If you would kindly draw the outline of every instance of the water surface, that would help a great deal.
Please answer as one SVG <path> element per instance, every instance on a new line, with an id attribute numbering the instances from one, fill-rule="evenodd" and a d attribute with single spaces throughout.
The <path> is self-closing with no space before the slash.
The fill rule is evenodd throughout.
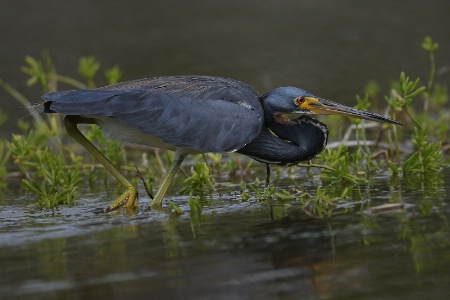
<path id="1" fill-rule="evenodd" d="M 171 198 L 184 210 L 185 214 L 161 213 L 143 210 L 149 200 L 144 198 L 141 202 L 142 209 L 135 215 L 127 215 L 124 211 L 108 214 L 93 214 L 94 209 L 107 205 L 107 195 L 83 194 L 75 207 L 64 207 L 54 210 L 38 210 L 25 199 L 8 200 L 0 211 L 0 261 L 3 275 L 0 279 L 0 293 L 2 298 L 17 297 L 42 299 L 95 297 L 101 299 L 132 297 L 148 297 L 170 299 L 370 299 L 421 299 L 425 298 L 442 299 L 449 292 L 450 240 L 449 228 L 448 187 L 439 185 L 422 189 L 405 184 L 403 180 L 393 184 L 386 176 L 375 180 L 369 188 L 363 186 L 357 191 L 363 195 L 361 204 L 351 206 L 351 210 L 342 210 L 332 217 L 318 218 L 310 216 L 302 210 L 299 201 L 266 203 L 253 199 L 243 204 L 232 188 L 224 196 L 217 195 L 200 214 L 191 212 L 184 195 Z M 314 192 L 315 188 L 310 179 L 300 177 L 294 180 L 282 180 L 279 188 L 302 187 L 304 191 Z M 406 207 L 390 210 L 375 210 L 378 206 L 403 201 Z M 444 180 L 449 181 L 450 172 L 446 172 Z"/>

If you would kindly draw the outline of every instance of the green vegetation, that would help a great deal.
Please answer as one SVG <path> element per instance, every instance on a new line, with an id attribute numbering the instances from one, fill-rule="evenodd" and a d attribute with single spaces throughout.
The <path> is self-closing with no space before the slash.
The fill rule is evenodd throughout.
<path id="1" fill-rule="evenodd" d="M 302 192 L 301 183 L 295 183 L 292 188 L 284 189 L 265 185 L 257 178 L 250 184 L 241 179 L 250 171 L 251 162 L 243 166 L 239 157 L 234 155 L 224 160 L 222 154 L 195 155 L 190 171 L 181 186 L 178 194 L 188 196 L 192 219 L 199 218 L 206 196 L 217 194 L 215 181 L 222 176 L 228 176 L 228 181 L 240 182 L 240 193 L 242 201 L 255 201 L 269 204 L 275 207 L 296 204 L 309 214 L 319 217 L 325 217 L 341 211 L 342 207 L 348 207 L 345 203 L 365 203 L 361 194 L 361 185 L 369 185 L 375 175 L 392 176 L 394 184 L 400 176 L 409 182 L 426 181 L 430 174 L 437 176 L 445 165 L 442 143 L 448 143 L 450 112 L 444 107 L 448 101 L 447 87 L 435 82 L 435 53 L 440 46 L 427 36 L 422 46 L 430 57 L 430 74 L 425 87 L 419 78 L 413 80 L 403 72 L 384 98 L 387 105 L 386 112 L 394 119 L 402 121 L 406 126 L 371 124 L 353 118 L 345 137 L 338 136 L 338 131 L 332 131 L 329 140 L 343 141 L 337 144 L 333 143 L 312 161 L 287 169 L 272 166 L 275 180 L 283 175 L 294 177 L 299 167 L 306 168 L 309 179 L 322 182 L 314 195 Z M 83 149 L 65 134 L 59 114 L 45 115 L 33 114 L 34 125 L 20 120 L 18 125 L 24 133 L 12 136 L 9 142 L 0 141 L 0 178 L 6 178 L 10 168 L 19 170 L 23 177 L 23 185 L 37 196 L 37 203 L 42 208 L 52 208 L 59 205 L 73 205 L 78 185 L 86 178 L 94 185 L 102 179 L 106 185 L 111 178 Z M 161 156 L 158 149 L 148 155 L 137 147 L 127 146 L 127 152 L 121 143 L 105 138 L 97 127 L 93 125 L 83 129 L 90 140 L 116 165 L 137 182 L 139 177 L 144 181 L 148 195 L 152 194 L 153 184 L 157 185 L 173 156 L 169 153 Z M 57 74 L 49 56 L 45 54 L 40 61 L 27 56 L 22 71 L 29 76 L 28 85 L 40 84 L 43 92 L 55 91 L 60 84 L 74 88 L 95 88 L 95 81 L 101 69 L 101 63 L 91 56 L 80 58 L 78 69 L 82 81 Z M 356 96 L 356 108 L 367 110 L 375 103 L 381 103 L 380 86 L 372 81 L 366 86 L 363 96 Z M 23 95 L 0 79 L 0 87 L 33 112 L 33 107 Z M 116 66 L 104 71 L 104 78 L 110 85 L 119 81 L 123 72 Z M 343 120 L 329 117 L 326 122 L 331 129 Z M 179 214 L 184 212 L 173 200 L 168 202 L 173 211 Z M 0 127 L 7 117 L 0 112 Z M 401 204 L 404 200 L 393 197 L 392 202 Z M 137 168 L 139 176 L 132 176 Z M 12 159 L 14 166 L 8 166 Z"/>
<path id="2" fill-rule="evenodd" d="M 71 163 L 66 163 L 65 158 L 61 155 L 56 155 L 47 147 L 36 141 L 37 136 L 32 131 L 28 136 L 20 135 L 12 135 L 12 141 L 7 144 L 14 158 L 14 162 L 19 166 L 20 170 L 26 177 L 22 180 L 24 185 L 38 196 L 38 203 L 40 207 L 47 208 L 51 208 L 61 204 L 73 205 L 75 193 L 78 185 L 81 181 L 79 174 L 80 162 L 82 158 L 71 154 Z"/>

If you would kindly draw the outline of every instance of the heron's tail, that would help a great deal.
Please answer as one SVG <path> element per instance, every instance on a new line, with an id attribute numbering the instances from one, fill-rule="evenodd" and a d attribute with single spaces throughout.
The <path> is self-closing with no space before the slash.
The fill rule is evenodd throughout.
<path id="1" fill-rule="evenodd" d="M 45 105 L 44 103 L 40 103 L 31 105 L 25 107 L 31 115 L 40 114 L 44 112 L 46 112 Z"/>

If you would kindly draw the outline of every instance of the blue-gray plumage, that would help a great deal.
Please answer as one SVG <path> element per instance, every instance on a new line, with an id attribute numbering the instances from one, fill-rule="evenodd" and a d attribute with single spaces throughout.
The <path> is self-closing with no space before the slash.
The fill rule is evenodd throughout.
<path id="1" fill-rule="evenodd" d="M 323 123 L 307 116 L 304 116 L 292 121 L 296 123 L 290 126 L 285 126 L 274 123 L 269 128 L 265 126 L 262 128 L 260 134 L 251 142 L 236 152 L 249 156 L 258 161 L 269 164 L 288 165 L 293 165 L 312 159 L 326 147 L 328 136 L 328 129 Z M 264 155 L 261 154 L 261 149 L 264 149 Z"/>
<path id="2" fill-rule="evenodd" d="M 68 115 L 94 116 L 113 118 L 118 121 L 131 126 L 144 133 L 158 137 L 168 144 L 200 152 L 230 152 L 241 148 L 252 140 L 258 135 L 263 123 L 263 111 L 257 94 L 245 84 L 232 80 L 224 80 L 220 82 L 213 82 L 210 77 L 172 77 L 126 82 L 95 90 L 79 90 L 49 93 L 42 97 L 47 101 L 45 112 L 56 112 Z M 105 123 L 105 119 L 100 119 L 98 123 L 100 127 Z"/>
<path id="3" fill-rule="evenodd" d="M 395 124 L 401 123 L 376 114 L 355 109 L 320 98 L 306 91 L 293 87 L 278 88 L 260 97 L 251 87 L 237 80 L 204 76 L 175 76 L 145 79 L 121 83 L 93 90 L 80 90 L 49 93 L 43 96 L 44 101 L 43 108 L 44 112 L 66 114 L 65 123 L 67 132 L 79 142 L 92 154 L 126 187 L 127 191 L 104 211 L 109 211 L 121 206 L 135 207 L 137 203 L 137 188 L 99 152 L 77 129 L 78 123 L 95 123 L 109 136 L 128 142 L 147 145 L 176 151 L 175 159 L 162 185 L 151 204 L 152 208 L 161 208 L 162 200 L 176 172 L 186 155 L 194 153 L 215 152 L 237 152 L 266 163 L 289 165 L 311 159 L 325 148 L 328 135 L 327 127 L 322 123 L 312 118 L 311 114 L 336 114 Z"/>

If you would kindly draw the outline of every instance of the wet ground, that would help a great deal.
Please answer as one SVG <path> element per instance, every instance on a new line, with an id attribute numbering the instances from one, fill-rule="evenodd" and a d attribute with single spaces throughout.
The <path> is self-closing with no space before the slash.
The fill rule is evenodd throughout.
<path id="1" fill-rule="evenodd" d="M 320 219 L 310 216 L 302 210 L 298 201 L 266 203 L 255 199 L 242 203 L 236 186 L 228 187 L 208 201 L 201 213 L 190 211 L 186 197 L 176 196 L 171 199 L 184 210 L 182 215 L 144 210 L 149 199 L 142 199 L 140 213 L 130 216 L 124 211 L 107 214 L 93 214 L 94 209 L 107 205 L 108 194 L 83 194 L 75 207 L 63 207 L 53 210 L 38 210 L 29 196 L 5 200 L 0 211 L 0 263 L 3 274 L 0 279 L 0 293 L 3 299 L 50 299 L 71 298 L 119 299 L 123 298 L 186 299 L 442 299 L 449 293 L 450 237 L 448 221 L 450 217 L 448 188 L 441 183 L 450 179 L 448 170 L 440 184 L 421 188 L 406 184 L 404 179 L 378 178 L 368 187 L 364 186 L 359 189 L 363 202 L 337 211 L 333 217 Z M 281 180 L 279 188 L 302 187 L 303 191 L 313 192 L 315 188 L 310 180 L 301 176 L 294 180 Z M 386 204 L 403 201 L 405 206 L 381 209 Z"/>

